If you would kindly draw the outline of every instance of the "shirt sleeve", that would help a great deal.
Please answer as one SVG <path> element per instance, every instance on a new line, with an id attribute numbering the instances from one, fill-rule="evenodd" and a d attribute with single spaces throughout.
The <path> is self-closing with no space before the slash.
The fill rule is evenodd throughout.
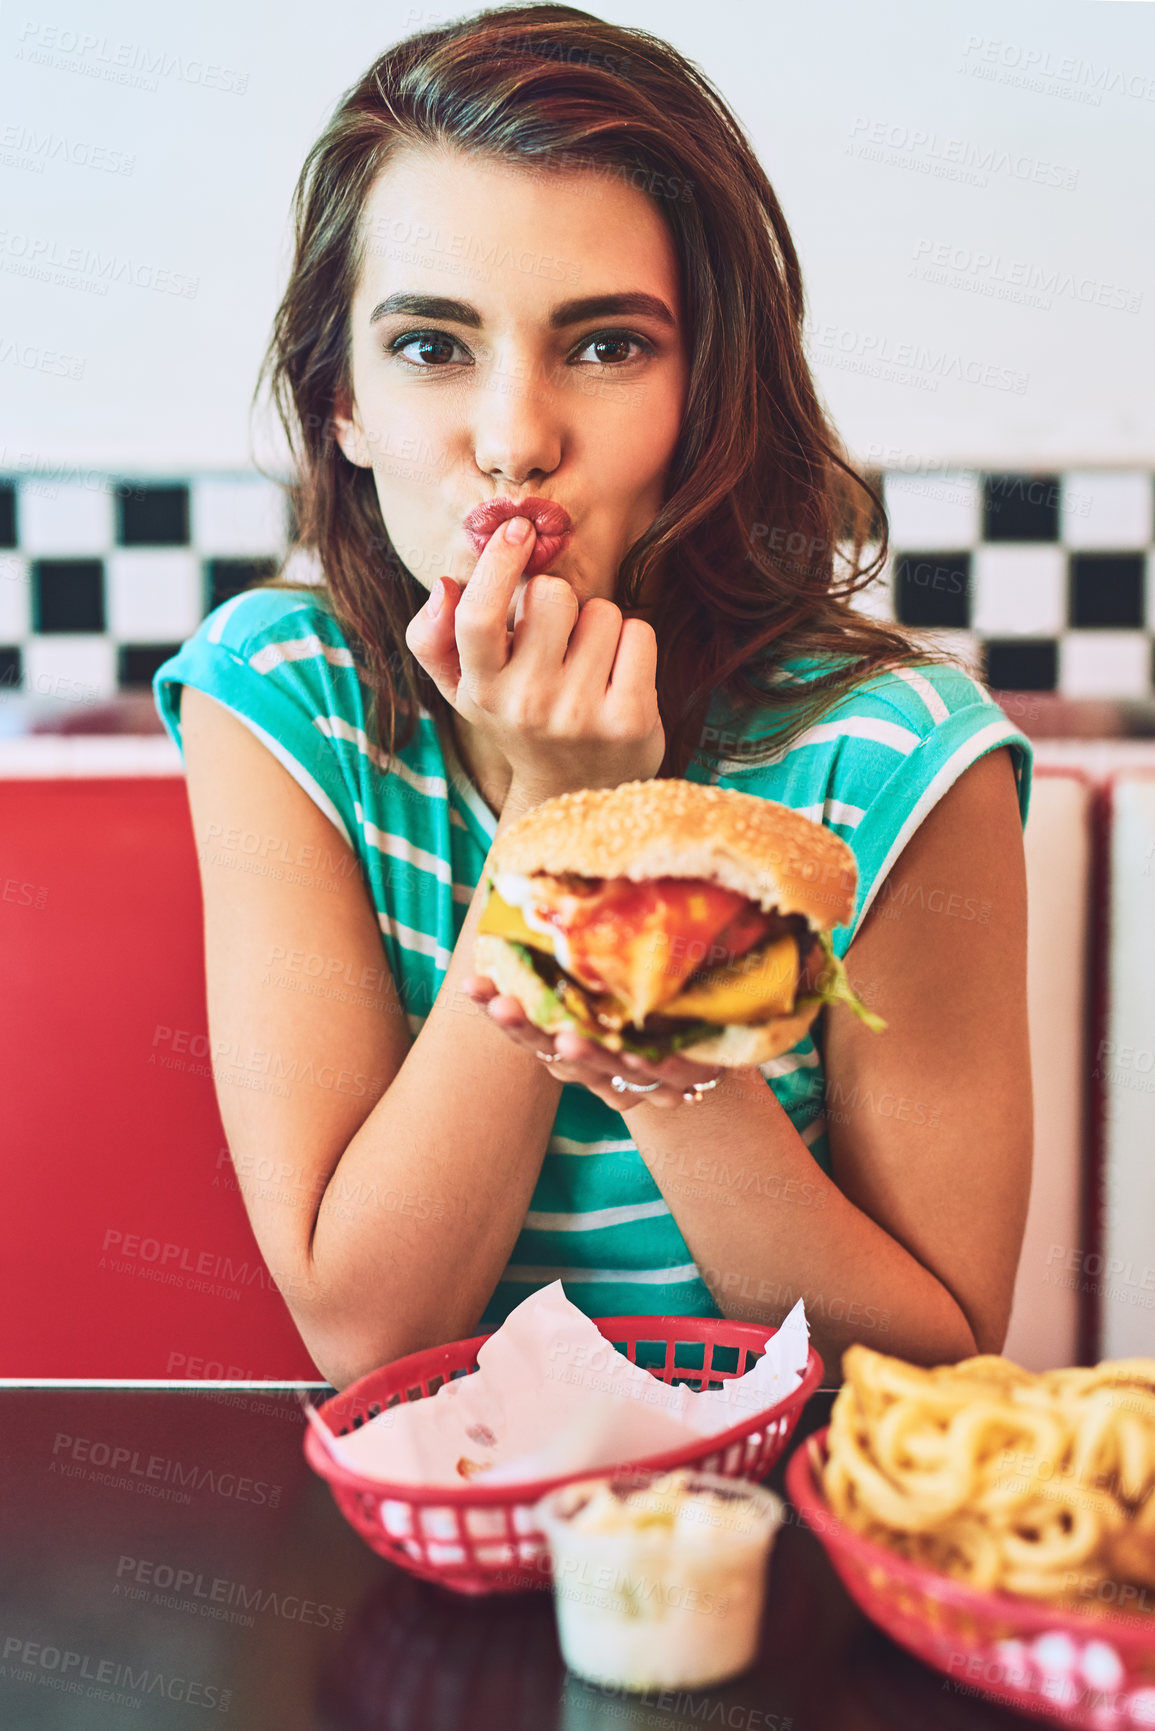
<path id="1" fill-rule="evenodd" d="M 157 668 L 153 681 L 154 700 L 162 722 L 184 757 L 180 718 L 180 687 L 189 684 L 207 693 L 238 717 L 285 767 L 351 847 L 355 847 L 354 792 L 334 743 L 340 732 L 341 699 L 349 701 L 348 691 L 336 689 L 339 681 L 357 683 L 356 664 L 333 619 L 312 597 L 291 591 L 253 589 L 234 597 L 210 613 L 177 653 Z"/>
<path id="2" fill-rule="evenodd" d="M 736 754 L 722 761 L 711 780 L 781 802 L 831 830 L 853 850 L 857 868 L 855 908 L 849 924 L 833 928 L 831 938 L 836 956 L 844 956 L 904 847 L 928 813 L 972 763 L 1004 745 L 1011 753 L 1021 824 L 1026 827 L 1033 767 L 1033 746 L 978 681 L 957 664 L 924 662 L 885 668 L 851 688 L 826 711 L 776 749 L 758 717 L 753 725 L 736 721 L 724 710 L 720 719 L 734 724 L 714 737 L 733 740 Z M 819 662 L 790 662 L 806 685 L 813 667 L 826 668 Z M 945 885 L 925 889 L 950 901 L 950 887 Z M 972 912 L 963 905 L 962 916 L 984 918 L 978 904 Z M 764 739 L 771 741 L 769 756 L 762 757 Z"/>
<path id="3" fill-rule="evenodd" d="M 846 735 L 833 759 L 826 801 L 831 817 L 847 820 L 837 830 L 854 850 L 859 872 L 855 910 L 851 923 L 833 933 L 834 950 L 842 957 L 849 947 L 899 855 L 925 817 L 970 766 L 991 751 L 1007 746 L 1012 758 L 1021 824 L 1025 827 L 1029 809 L 1033 762 L 1032 744 L 977 682 L 949 670 L 905 669 L 886 675 L 884 688 L 875 690 L 876 708 L 873 724 Z M 990 909 L 977 902 L 973 909 L 960 905 L 960 915 L 982 920 Z M 925 893 L 950 899 L 950 885 L 928 887 Z"/>

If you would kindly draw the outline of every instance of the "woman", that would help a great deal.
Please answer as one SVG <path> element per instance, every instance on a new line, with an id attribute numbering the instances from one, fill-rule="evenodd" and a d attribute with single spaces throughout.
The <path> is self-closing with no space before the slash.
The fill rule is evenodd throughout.
<path id="1" fill-rule="evenodd" d="M 735 120 L 699 72 L 658 39 L 552 4 L 488 12 L 393 47 L 345 97 L 305 165 L 298 189 L 296 254 L 265 366 L 295 452 L 298 547 L 314 568 L 226 601 L 156 676 L 157 705 L 184 753 L 204 890 L 209 1011 L 220 1108 L 257 1240 L 319 1367 L 337 1385 L 403 1352 L 495 1327 L 530 1291 L 555 1278 L 587 1313 L 726 1315 L 776 1324 L 800 1294 L 831 1375 L 852 1339 L 928 1363 L 999 1349 L 1004 1336 L 1028 1196 L 1031 1136 L 1022 832 L 1030 786 L 1031 746 L 960 666 L 853 608 L 849 598 L 881 570 L 886 544 L 863 551 L 879 501 L 842 460 L 804 362 L 799 265 L 775 197 Z M 618 1062 L 574 1036 L 546 1039 L 471 969 L 485 854 L 522 811 L 557 792 L 662 775 L 718 782 L 801 808 L 850 842 L 861 879 L 854 923 L 833 934 L 856 987 L 889 1024 L 881 1036 L 836 1009 L 790 1054 L 748 1071 Z"/>

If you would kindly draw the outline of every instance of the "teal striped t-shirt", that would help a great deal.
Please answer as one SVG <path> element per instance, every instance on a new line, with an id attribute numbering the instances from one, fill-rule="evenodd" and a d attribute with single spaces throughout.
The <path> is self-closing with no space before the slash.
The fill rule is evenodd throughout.
<path id="1" fill-rule="evenodd" d="M 365 732 L 369 687 L 322 593 L 253 588 L 221 604 L 154 676 L 154 694 L 164 725 L 180 747 L 179 686 L 190 683 L 239 716 L 297 780 L 352 848 L 379 922 L 384 952 L 415 1037 L 439 991 L 498 823 L 427 711 L 421 710 L 413 739 L 389 761 Z M 1033 748 L 981 685 L 959 669 L 925 663 L 875 674 L 767 760 L 753 764 L 743 746 L 753 730 L 735 730 L 722 692 L 710 706 L 701 741 L 727 754 L 722 762 L 694 757 L 686 776 L 779 801 L 825 825 L 851 845 L 859 871 L 853 921 L 832 933 L 835 952 L 843 957 L 893 863 L 922 819 L 967 767 L 993 748 L 1011 748 L 1022 822 L 1028 813 Z M 560 1277 L 568 1298 L 588 1314 L 722 1315 L 622 1115 L 580 1085 L 564 1084 L 538 1181 L 510 1259 L 478 1325 L 481 1332 L 494 1328 L 532 1291 Z M 818 1165 L 830 1173 L 821 1049 L 809 1034 L 794 1049 L 759 1067 Z M 735 1168 L 721 1148 L 679 1173 L 739 1190 L 760 1178 Z M 831 661 L 785 660 L 772 677 L 803 683 Z M 981 921 L 990 912 L 980 904 L 964 915 Z"/>

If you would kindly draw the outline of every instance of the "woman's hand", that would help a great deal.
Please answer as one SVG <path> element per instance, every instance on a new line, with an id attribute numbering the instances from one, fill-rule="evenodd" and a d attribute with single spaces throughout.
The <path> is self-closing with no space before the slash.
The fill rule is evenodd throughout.
<path id="1" fill-rule="evenodd" d="M 463 590 L 452 578 L 439 578 L 428 601 L 406 627 L 406 644 L 457 713 L 486 736 L 512 767 L 511 795 L 530 805 L 562 792 L 654 777 L 666 750 L 656 691 L 656 638 L 652 625 L 638 618 L 624 619 L 615 602 L 594 596 L 580 606 L 570 583 L 545 573 L 529 580 L 519 599 L 512 632 L 506 626 L 511 600 L 537 537 L 528 519 L 511 519 L 492 535 Z M 511 522 L 526 522 L 529 533 L 520 545 L 507 537 Z"/>
<path id="2" fill-rule="evenodd" d="M 549 1070 L 561 1083 L 580 1082 L 612 1108 L 623 1113 L 646 1101 L 665 1108 L 682 1103 L 684 1091 L 718 1078 L 724 1073 L 715 1065 L 704 1065 L 673 1055 L 655 1066 L 632 1054 L 616 1054 L 569 1030 L 550 1037 L 530 1022 L 516 997 L 498 993 L 493 981 L 484 976 L 468 976 L 462 988 L 479 1004 L 488 1004 L 490 1017 L 521 1045 L 539 1055 L 558 1056 L 561 1061 L 549 1063 Z M 648 1093 L 619 1093 L 610 1086 L 610 1078 L 616 1074 L 643 1085 L 659 1080 L 662 1086 Z"/>

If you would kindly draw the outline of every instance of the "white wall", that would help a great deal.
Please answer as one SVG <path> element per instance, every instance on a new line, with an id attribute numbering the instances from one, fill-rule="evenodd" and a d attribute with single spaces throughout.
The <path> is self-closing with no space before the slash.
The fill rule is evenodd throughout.
<path id="1" fill-rule="evenodd" d="M 846 0 L 795 7 L 758 0 L 606 0 L 588 10 L 662 34 L 703 67 L 747 126 L 790 219 L 805 267 L 819 383 L 855 455 L 897 468 L 921 460 L 991 466 L 1093 463 L 1148 466 L 1155 451 L 1155 224 L 1155 9 L 1148 5 L 970 0 L 929 7 L 921 0 Z M 0 469 L 77 467 L 159 473 L 244 466 L 249 459 L 248 400 L 287 262 L 287 201 L 303 156 L 339 95 L 391 40 L 460 10 L 354 0 L 329 10 L 310 0 L 203 0 L 185 15 L 136 0 L 58 0 L 51 8 L 9 7 L 0 26 L 0 292 Z M 956 260 L 937 281 L 924 274 L 937 255 Z M 1028 288 L 1035 304 L 999 296 Z"/>

